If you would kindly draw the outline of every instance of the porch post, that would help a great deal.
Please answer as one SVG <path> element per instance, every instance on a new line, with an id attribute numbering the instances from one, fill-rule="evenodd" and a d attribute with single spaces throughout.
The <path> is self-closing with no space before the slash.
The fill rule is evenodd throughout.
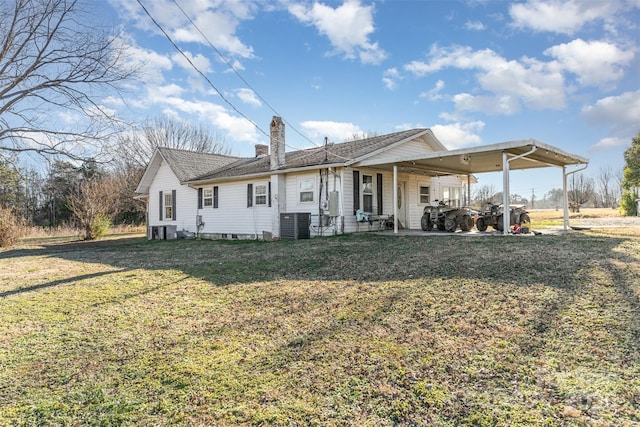
<path id="1" fill-rule="evenodd" d="M 569 218 L 568 200 L 567 181 L 566 165 L 563 165 L 562 168 L 563 179 L 562 183 L 563 195 L 563 230 L 566 231 L 568 230 Z"/>
<path id="2" fill-rule="evenodd" d="M 469 207 L 471 206 L 471 187 L 470 189 L 471 182 L 471 178 L 470 180 L 471 175 L 469 173 L 467 176 L 467 201 L 466 206 Z"/>
<path id="3" fill-rule="evenodd" d="M 397 165 L 393 164 L 393 204 L 394 226 L 394 234 L 398 234 L 398 220 L 397 197 L 398 197 L 397 190 Z"/>
<path id="4" fill-rule="evenodd" d="M 503 159 L 503 235 L 509 234 L 510 224 L 509 201 L 509 163 L 506 151 L 503 151 L 502 155 Z"/>

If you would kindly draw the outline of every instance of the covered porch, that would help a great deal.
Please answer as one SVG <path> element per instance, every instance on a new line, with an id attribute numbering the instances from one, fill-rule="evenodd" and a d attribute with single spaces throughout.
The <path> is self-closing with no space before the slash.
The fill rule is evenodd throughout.
<path id="1" fill-rule="evenodd" d="M 387 160 L 381 164 L 379 160 L 367 159 L 357 162 L 357 166 L 373 166 L 393 170 L 393 199 L 397 200 L 397 185 L 399 172 L 412 172 L 428 174 L 435 176 L 450 175 L 467 176 L 467 200 L 471 200 L 471 191 L 472 175 L 480 173 L 502 171 L 503 175 L 503 212 L 509 212 L 510 178 L 510 171 L 536 168 L 557 167 L 562 168 L 563 212 L 563 227 L 566 231 L 569 226 L 569 218 L 567 176 L 586 169 L 588 165 L 588 159 L 559 149 L 532 139 L 528 139 L 446 151 L 438 151 L 418 156 L 395 157 Z M 509 221 L 509 215 L 503 215 L 503 233 L 508 235 L 510 226 Z M 397 204 L 394 202 L 394 234 L 398 234 L 397 209 Z"/>

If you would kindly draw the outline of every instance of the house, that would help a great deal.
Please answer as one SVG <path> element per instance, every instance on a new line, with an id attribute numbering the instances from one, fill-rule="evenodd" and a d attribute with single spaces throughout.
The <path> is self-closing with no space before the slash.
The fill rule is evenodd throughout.
<path id="1" fill-rule="evenodd" d="M 446 200 L 453 206 L 461 206 L 463 200 L 470 200 L 470 188 L 476 173 L 503 171 L 503 204 L 505 212 L 509 210 L 509 175 L 511 170 L 551 167 L 561 167 L 564 204 L 564 229 L 568 229 L 567 177 L 586 168 L 589 160 L 532 139 L 519 140 L 447 151 L 428 128 L 411 129 L 379 136 L 309 149 L 286 152 L 284 121 L 274 116 L 270 126 L 270 145 L 255 145 L 255 157 L 243 158 L 159 148 L 154 154 L 135 192 L 147 203 L 148 239 L 174 239 L 181 234 L 216 239 L 261 239 L 298 238 L 355 232 L 392 225 L 395 233 L 400 228 L 419 229 L 424 207 L 438 200 Z M 509 233 L 509 216 L 504 216 L 503 233 Z"/>
<path id="2" fill-rule="evenodd" d="M 421 167 L 414 162 L 405 161 L 398 167 L 393 159 L 418 159 L 428 154 L 447 152 L 429 128 L 412 129 L 349 142 L 329 144 L 316 148 L 285 152 L 285 124 L 280 117 L 273 117 L 270 127 L 270 146 L 256 144 L 255 157 L 243 158 L 212 154 L 204 154 L 165 148 L 157 148 L 135 192 L 147 202 L 148 239 L 169 239 L 185 234 L 215 239 L 274 239 L 292 237 L 305 237 L 356 232 L 391 224 L 410 229 L 419 229 L 423 208 L 437 199 L 449 199 L 453 205 L 462 205 L 463 187 L 470 184 L 470 174 L 463 175 Z"/>

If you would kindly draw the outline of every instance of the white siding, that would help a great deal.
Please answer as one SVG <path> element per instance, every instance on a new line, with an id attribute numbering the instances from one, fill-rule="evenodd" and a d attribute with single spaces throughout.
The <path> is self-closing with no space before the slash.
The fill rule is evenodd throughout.
<path id="1" fill-rule="evenodd" d="M 290 174 L 286 174 L 286 208 L 283 212 L 291 213 L 296 212 L 301 212 L 310 213 L 314 215 L 318 214 L 320 201 L 319 196 L 320 177 L 318 171 L 313 171 L 304 173 Z M 301 182 L 308 179 L 314 180 L 314 193 L 312 202 L 301 202 L 299 189 Z M 323 199 L 326 198 L 325 190 L 323 187 Z"/>
<path id="2" fill-rule="evenodd" d="M 268 185 L 268 180 L 260 180 L 252 181 L 248 180 L 238 182 L 218 184 L 218 209 L 211 206 L 204 207 L 198 211 L 205 224 L 201 232 L 206 233 L 247 234 L 261 237 L 263 231 L 271 232 L 272 225 L 271 220 L 271 209 L 268 205 L 262 205 L 247 207 L 247 184 L 253 184 L 253 190 L 258 185 Z M 196 199 L 193 206 L 198 207 Z M 213 186 L 206 187 L 211 189 Z"/>
<path id="3" fill-rule="evenodd" d="M 158 171 L 151 184 L 149 190 L 148 216 L 149 226 L 168 225 L 172 225 L 176 226 L 178 231 L 185 230 L 195 231 L 195 217 L 194 212 L 197 205 L 197 190 L 193 189 L 181 184 L 168 165 L 163 161 L 158 170 Z M 176 205 L 175 220 L 165 220 L 163 214 L 163 220 L 159 221 L 159 192 L 170 193 L 174 190 L 176 191 Z"/>
<path id="4" fill-rule="evenodd" d="M 388 163 L 398 158 L 403 158 L 420 155 L 425 153 L 435 151 L 426 143 L 419 140 L 414 140 L 407 142 L 375 156 L 366 159 L 366 164 L 384 163 Z"/>
<path id="5" fill-rule="evenodd" d="M 261 237 L 264 231 L 273 233 L 273 218 L 275 206 L 262 205 L 247 207 L 247 184 L 253 184 L 254 192 L 257 185 L 269 185 L 269 179 L 243 181 L 218 184 L 218 208 L 209 206 L 198 209 L 198 190 L 181 184 L 164 161 L 160 167 L 150 186 L 148 208 L 149 225 L 175 225 L 178 231 L 184 230 L 197 233 L 196 216 L 200 214 L 205 225 L 200 232 L 210 234 L 235 234 Z M 285 206 L 280 208 L 280 212 L 307 212 L 313 215 L 312 223 L 317 224 L 318 218 L 320 176 L 318 170 L 291 174 L 283 176 L 285 196 L 279 198 L 286 201 Z M 462 187 L 465 181 L 455 176 L 432 178 L 425 175 L 398 173 L 398 182 L 405 182 L 405 194 L 406 228 L 420 229 L 420 220 L 425 204 L 419 203 L 419 186 L 429 186 L 431 204 L 436 199 L 442 199 L 442 188 L 446 186 L 455 187 Z M 333 173 L 329 173 L 329 191 L 338 191 L 340 203 L 339 215 L 344 219 L 344 233 L 368 230 L 367 225 L 358 225 L 355 219 L 353 201 L 353 168 L 344 169 L 340 168 Z M 361 178 L 364 174 L 373 176 L 374 190 L 374 206 L 378 206 L 377 193 L 377 173 L 383 174 L 383 193 L 382 214 L 393 215 L 394 204 L 393 171 L 372 168 L 358 168 Z M 168 192 L 176 189 L 176 220 L 158 220 L 159 204 L 159 191 Z M 299 185 L 303 179 L 314 179 L 314 202 L 300 202 Z M 327 197 L 324 186 L 322 199 Z M 272 187 L 272 194 L 278 190 Z"/>

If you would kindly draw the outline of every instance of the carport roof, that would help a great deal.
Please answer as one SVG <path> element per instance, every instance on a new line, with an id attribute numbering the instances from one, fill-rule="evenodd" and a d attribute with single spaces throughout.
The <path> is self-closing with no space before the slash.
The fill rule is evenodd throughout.
<path id="1" fill-rule="evenodd" d="M 588 164 L 588 159 L 561 150 L 533 139 L 527 139 L 459 149 L 448 151 L 439 151 L 431 153 L 423 153 L 418 156 L 410 156 L 390 158 L 384 163 L 390 167 L 395 165 L 405 169 L 413 169 L 431 172 L 435 175 L 443 174 L 463 174 L 467 175 L 479 173 L 501 171 L 503 170 L 503 152 L 507 153 L 509 159 L 529 152 L 536 146 L 535 152 L 510 161 L 509 170 L 537 168 L 553 166 L 561 167 L 571 165 Z M 360 166 L 376 165 L 380 167 L 380 159 L 365 159 L 354 163 Z"/>

